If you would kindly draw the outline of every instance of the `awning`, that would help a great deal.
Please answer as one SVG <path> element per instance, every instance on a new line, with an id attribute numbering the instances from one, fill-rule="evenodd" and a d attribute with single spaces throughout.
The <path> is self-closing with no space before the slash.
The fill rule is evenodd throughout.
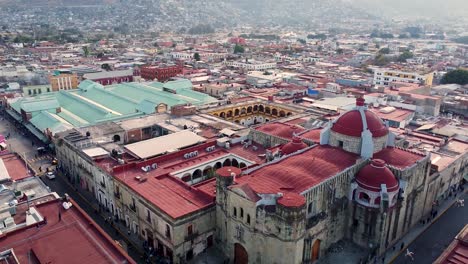
<path id="1" fill-rule="evenodd" d="M 22 120 L 22 119 L 21 115 L 20 115 L 13 110 L 9 109 L 7 109 L 6 112 L 16 120 L 21 122 Z"/>
<path id="2" fill-rule="evenodd" d="M 35 128 L 32 124 L 26 124 L 25 127 L 33 134 L 39 139 L 45 143 L 48 142 L 48 138 L 42 133 Z"/>

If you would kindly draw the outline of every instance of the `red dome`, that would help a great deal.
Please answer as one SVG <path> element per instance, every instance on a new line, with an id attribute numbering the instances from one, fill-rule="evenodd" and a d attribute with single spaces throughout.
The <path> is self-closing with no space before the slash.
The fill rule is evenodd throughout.
<path id="1" fill-rule="evenodd" d="M 381 184 L 386 184 L 387 190 L 389 192 L 393 192 L 398 190 L 399 186 L 399 182 L 390 170 L 386 166 L 385 161 L 378 159 L 374 159 L 371 163 L 362 168 L 358 173 L 356 177 L 356 180 L 359 186 L 367 190 L 375 192 L 380 192 L 381 188 Z"/>
<path id="2" fill-rule="evenodd" d="M 333 125 L 331 129 L 335 132 L 345 135 L 355 137 L 361 137 L 361 133 L 363 132 L 363 124 L 361 114 L 359 110 L 352 110 L 339 117 Z M 367 121 L 367 126 L 371 133 L 373 137 L 380 137 L 384 136 L 388 134 L 388 129 L 383 122 L 377 115 L 370 111 L 364 110 L 365 117 Z"/>
<path id="3" fill-rule="evenodd" d="M 297 151 L 308 147 L 308 145 L 303 142 L 299 137 L 294 137 L 291 142 L 289 142 L 281 147 L 280 151 L 281 149 L 282 154 L 287 155 L 288 155 Z"/>
<path id="4" fill-rule="evenodd" d="M 285 194 L 277 200 L 277 203 L 285 207 L 296 207 L 296 208 L 304 206 L 306 204 L 306 200 L 305 197 L 299 194 L 293 193 L 287 193 Z"/>

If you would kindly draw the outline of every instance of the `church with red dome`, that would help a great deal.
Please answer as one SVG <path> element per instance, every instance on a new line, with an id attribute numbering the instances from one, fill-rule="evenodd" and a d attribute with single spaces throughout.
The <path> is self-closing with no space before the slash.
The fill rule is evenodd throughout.
<path id="1" fill-rule="evenodd" d="M 341 240 L 348 240 L 358 246 L 371 257 L 377 256 L 392 246 L 428 213 L 431 209 L 427 202 L 428 177 L 430 170 L 430 155 L 403 149 L 395 144 L 395 135 L 389 130 L 388 125 L 366 107 L 364 99 L 357 98 L 355 108 L 326 123 L 320 132 L 320 139 L 314 144 L 300 136 L 310 132 L 283 126 L 281 134 L 268 139 L 266 134 L 261 134 L 265 142 L 286 142 L 279 146 L 271 146 L 272 158 L 265 164 L 227 174 L 224 169 L 218 172 L 216 187 L 216 227 L 221 249 L 237 263 L 284 263 L 284 256 L 288 256 L 288 263 L 316 263 L 333 244 Z M 272 131 L 267 123 L 255 131 Z"/>

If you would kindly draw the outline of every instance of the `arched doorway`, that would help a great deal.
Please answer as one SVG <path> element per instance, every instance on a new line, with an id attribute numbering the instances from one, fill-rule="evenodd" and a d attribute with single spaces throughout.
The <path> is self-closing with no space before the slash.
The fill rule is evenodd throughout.
<path id="1" fill-rule="evenodd" d="M 113 142 L 119 142 L 121 140 L 120 135 L 114 135 L 113 138 Z"/>
<path id="2" fill-rule="evenodd" d="M 278 114 L 278 110 L 275 108 L 273 108 L 272 111 L 272 115 L 277 116 Z"/>
<path id="3" fill-rule="evenodd" d="M 312 249 L 312 256 L 311 260 L 312 262 L 318 260 L 319 257 L 320 247 L 321 240 L 317 239 L 314 243 Z"/>
<path id="4" fill-rule="evenodd" d="M 239 164 L 237 160 L 236 159 L 232 159 L 231 166 L 235 167 L 239 167 Z"/>
<path id="5" fill-rule="evenodd" d="M 234 249 L 234 264 L 248 264 L 248 254 L 244 247 L 241 244 L 237 243 L 236 242 Z"/>

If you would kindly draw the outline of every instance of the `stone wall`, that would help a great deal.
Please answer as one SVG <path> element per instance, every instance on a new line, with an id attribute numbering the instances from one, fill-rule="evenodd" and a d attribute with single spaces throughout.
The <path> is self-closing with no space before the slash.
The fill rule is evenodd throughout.
<path id="1" fill-rule="evenodd" d="M 362 141 L 361 137 L 353 137 L 341 134 L 330 130 L 330 134 L 329 145 L 336 147 L 340 147 L 340 141 L 343 143 L 342 148 L 346 151 L 358 154 L 361 154 L 361 147 Z M 387 136 L 377 138 L 373 138 L 374 147 L 373 152 L 374 153 L 378 152 L 386 147 L 387 140 Z"/>

